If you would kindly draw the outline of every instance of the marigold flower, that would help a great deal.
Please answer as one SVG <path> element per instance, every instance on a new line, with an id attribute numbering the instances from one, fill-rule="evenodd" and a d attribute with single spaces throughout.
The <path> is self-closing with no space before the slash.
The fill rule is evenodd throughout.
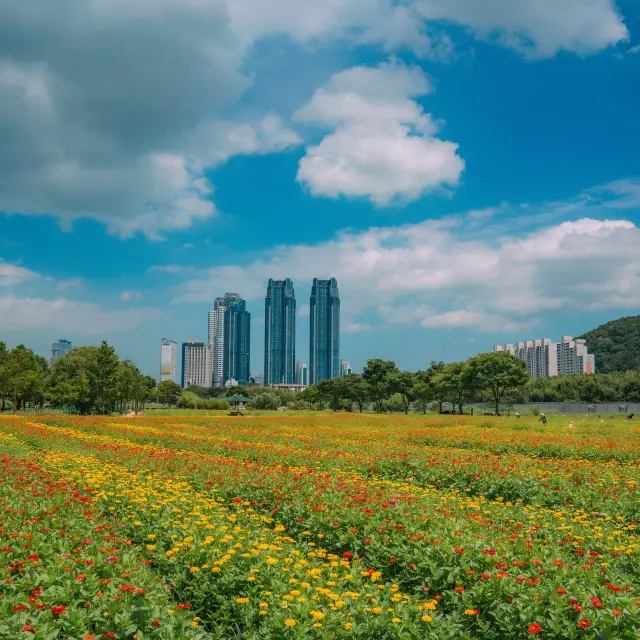
<path id="1" fill-rule="evenodd" d="M 297 624 L 295 620 L 291 619 L 286 619 L 284 622 L 285 626 L 288 627 L 292 628 L 293 627 Z"/>
<path id="2" fill-rule="evenodd" d="M 423 615 L 421 618 L 422 621 L 425 622 L 430 622 L 432 621 L 432 617 L 428 615 Z"/>

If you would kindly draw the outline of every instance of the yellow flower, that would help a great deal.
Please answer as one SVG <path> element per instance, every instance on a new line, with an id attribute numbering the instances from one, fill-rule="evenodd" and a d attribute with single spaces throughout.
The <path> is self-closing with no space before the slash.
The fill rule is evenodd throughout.
<path id="1" fill-rule="evenodd" d="M 476 615 L 476 611 L 472 609 L 466 609 L 464 612 L 465 615 Z"/>
<path id="2" fill-rule="evenodd" d="M 315 628 L 321 628 L 322 626 L 322 624 L 320 623 L 314 623 L 312 626 Z"/>
<path id="3" fill-rule="evenodd" d="M 432 621 L 432 617 L 428 615 L 423 615 L 421 619 L 424 622 L 430 622 Z"/>
<path id="4" fill-rule="evenodd" d="M 284 623 L 286 627 L 293 627 L 297 624 L 295 620 L 291 619 L 286 619 Z"/>
<path id="5" fill-rule="evenodd" d="M 395 623 L 400 623 L 401 621 L 401 619 L 396 617 L 392 619 L 392 622 Z"/>
<path id="6" fill-rule="evenodd" d="M 193 573 L 199 572 L 201 568 L 194 566 L 190 568 L 190 572 Z"/>
<path id="7" fill-rule="evenodd" d="M 167 613 L 170 615 L 174 613 L 174 610 L 170 609 L 169 610 L 168 608 Z"/>
<path id="8" fill-rule="evenodd" d="M 242 604 L 246 604 L 250 601 L 249 600 L 248 598 L 244 598 L 240 597 L 242 598 L 236 598 L 236 603 Z"/>
<path id="9" fill-rule="evenodd" d="M 325 614 L 319 611 L 313 610 L 315 611 L 311 611 L 310 613 L 313 618 L 317 620 L 323 619 L 325 616 Z"/>
<path id="10" fill-rule="evenodd" d="M 372 612 L 377 615 L 378 615 L 383 612 L 381 607 L 376 607 L 372 609 Z"/>
<path id="11" fill-rule="evenodd" d="M 350 631 L 351 630 L 353 625 L 352 624 L 351 622 L 348 622 L 344 624 L 344 629 L 348 631 Z"/>

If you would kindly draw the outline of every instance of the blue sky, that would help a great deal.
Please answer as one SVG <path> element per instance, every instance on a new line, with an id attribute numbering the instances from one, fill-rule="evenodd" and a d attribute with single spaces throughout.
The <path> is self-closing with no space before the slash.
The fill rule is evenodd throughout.
<path id="1" fill-rule="evenodd" d="M 405 0 L 326 0 L 141 0 L 138 4 L 62 1 L 54 13 L 46 0 L 0 4 L 0 338 L 11 345 L 23 342 L 45 355 L 59 336 L 86 345 L 106 338 L 150 375 L 157 375 L 160 337 L 205 339 L 207 311 L 215 297 L 234 290 L 247 298 L 252 317 L 252 374 L 262 372 L 264 298 L 267 278 L 293 278 L 298 302 L 298 359 L 307 360 L 309 295 L 312 277 L 337 277 L 342 297 L 342 354 L 358 371 L 371 356 L 394 358 L 402 368 L 419 369 L 432 359 L 457 360 L 491 348 L 494 343 L 581 333 L 609 319 L 640 312 L 640 7 L 634 1 L 586 0 Z"/>

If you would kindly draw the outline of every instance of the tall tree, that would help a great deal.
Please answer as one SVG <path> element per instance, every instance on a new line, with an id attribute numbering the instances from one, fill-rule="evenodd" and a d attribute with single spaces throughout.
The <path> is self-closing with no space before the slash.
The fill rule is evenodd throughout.
<path id="1" fill-rule="evenodd" d="M 158 398 L 163 404 L 174 405 L 177 403 L 182 391 L 181 386 L 171 380 L 164 380 L 158 386 Z"/>
<path id="2" fill-rule="evenodd" d="M 369 388 L 371 397 L 375 404 L 376 412 L 382 412 L 384 406 L 384 402 L 392 393 L 390 385 L 390 375 L 399 372 L 397 365 L 393 361 L 374 358 L 368 360 L 367 364 L 363 372 L 363 377 Z"/>
<path id="3" fill-rule="evenodd" d="M 368 400 L 369 396 L 369 388 L 362 375 L 360 374 L 351 374 L 344 377 L 342 381 L 345 397 L 348 400 L 352 403 L 356 403 L 360 412 L 362 414 L 364 405 Z"/>
<path id="4" fill-rule="evenodd" d="M 119 362 L 119 360 L 114 348 L 109 345 L 106 340 L 102 342 L 96 353 L 96 357 L 95 368 L 93 374 L 93 385 L 95 389 L 95 402 L 98 409 L 103 413 L 111 413 L 114 408 L 116 397 L 116 378 Z"/>
<path id="5" fill-rule="evenodd" d="M 457 405 L 460 414 L 462 414 L 464 405 L 469 400 L 475 389 L 473 379 L 469 374 L 468 362 L 448 363 L 439 373 L 434 376 L 434 384 L 437 390 L 448 400 L 455 406 Z"/>
<path id="6" fill-rule="evenodd" d="M 13 411 L 19 411 L 23 406 L 25 402 L 35 397 L 37 393 L 41 393 L 44 385 L 44 377 L 41 364 L 32 350 L 21 344 L 9 351 L 6 361 L 3 367 L 6 378 L 6 393 L 12 402 Z"/>
<path id="7" fill-rule="evenodd" d="M 394 371 L 389 376 L 389 384 L 391 392 L 399 394 L 402 399 L 405 414 L 407 414 L 411 400 L 412 400 L 414 387 L 416 380 L 415 374 L 405 371 Z"/>
<path id="8" fill-rule="evenodd" d="M 5 412 L 6 406 L 6 400 L 8 395 L 7 384 L 6 362 L 7 362 L 9 352 L 4 341 L 0 341 L 0 399 L 2 403 L 1 410 Z"/>
<path id="9" fill-rule="evenodd" d="M 467 379 L 473 381 L 472 385 L 479 389 L 486 390 L 490 395 L 494 403 L 496 415 L 499 415 L 500 402 L 506 390 L 521 388 L 528 382 L 529 378 L 526 363 L 511 354 L 505 352 L 481 354 L 469 360 L 467 367 Z"/>

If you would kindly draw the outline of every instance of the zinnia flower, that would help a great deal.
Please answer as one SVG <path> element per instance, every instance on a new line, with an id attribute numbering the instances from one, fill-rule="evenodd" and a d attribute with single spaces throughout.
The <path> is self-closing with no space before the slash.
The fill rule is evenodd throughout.
<path id="1" fill-rule="evenodd" d="M 528 633 L 531 634 L 537 634 L 541 633 L 542 630 L 540 625 L 536 623 L 535 623 L 528 625 Z"/>

